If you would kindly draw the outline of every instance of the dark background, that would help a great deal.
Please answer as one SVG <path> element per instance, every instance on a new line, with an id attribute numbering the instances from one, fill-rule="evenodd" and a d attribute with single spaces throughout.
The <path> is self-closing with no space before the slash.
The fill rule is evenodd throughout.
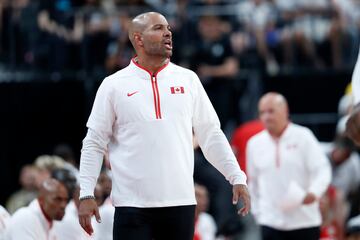
<path id="1" fill-rule="evenodd" d="M 0 204 L 4 204 L 9 195 L 18 188 L 18 176 L 21 166 L 27 163 L 32 163 L 36 157 L 42 154 L 51 154 L 55 145 L 62 143 L 68 143 L 73 149 L 78 159 L 80 155 L 81 142 L 86 132 L 85 124 L 89 114 L 96 91 L 101 79 L 93 82 L 85 78 L 81 80 L 66 79 L 59 81 L 49 81 L 45 79 L 37 81 L 17 81 L 17 79 L 10 79 L 6 82 L 0 83 L 0 144 L 1 148 L 0 155 L 1 166 L 0 171 L 1 192 L 0 197 Z M 264 83 L 263 92 L 272 91 L 277 91 L 285 95 L 289 102 L 291 113 L 297 116 L 306 116 L 313 113 L 319 114 L 330 113 L 336 116 L 339 98 L 343 95 L 345 87 L 350 81 L 351 74 L 347 73 L 304 73 L 289 76 L 285 75 L 274 78 L 267 77 L 263 79 Z M 332 141 L 337 120 L 313 123 L 303 118 L 297 121 L 295 117 L 294 121 L 307 126 L 311 128 L 319 139 L 323 141 Z"/>

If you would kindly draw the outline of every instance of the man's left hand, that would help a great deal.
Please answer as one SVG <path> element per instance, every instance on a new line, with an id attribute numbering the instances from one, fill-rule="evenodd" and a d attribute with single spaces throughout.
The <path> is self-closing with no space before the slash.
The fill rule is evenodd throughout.
<path id="1" fill-rule="evenodd" d="M 235 205 L 237 204 L 239 200 L 241 200 L 243 204 L 242 208 L 238 210 L 238 214 L 244 216 L 245 216 L 249 213 L 251 204 L 250 201 L 250 196 L 246 185 L 241 184 L 237 184 L 233 186 L 233 204 Z"/>

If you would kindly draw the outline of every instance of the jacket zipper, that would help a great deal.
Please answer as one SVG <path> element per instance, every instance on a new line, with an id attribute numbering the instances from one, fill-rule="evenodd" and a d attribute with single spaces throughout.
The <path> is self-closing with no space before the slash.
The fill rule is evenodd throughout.
<path id="1" fill-rule="evenodd" d="M 276 147 L 275 160 L 276 164 L 275 162 L 277 168 L 281 167 L 280 166 L 280 147 L 279 140 L 277 140 L 275 141 Z"/>
<path id="2" fill-rule="evenodd" d="M 155 74 L 154 73 L 151 77 L 152 88 L 154 97 L 154 104 L 156 116 L 156 119 L 160 119 L 162 118 L 161 116 L 160 99 L 159 91 L 158 89 L 157 78 Z"/>

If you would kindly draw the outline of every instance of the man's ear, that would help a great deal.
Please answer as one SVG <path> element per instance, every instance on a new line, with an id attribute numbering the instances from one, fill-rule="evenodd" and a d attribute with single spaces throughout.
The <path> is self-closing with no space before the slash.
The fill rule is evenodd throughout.
<path id="1" fill-rule="evenodd" d="M 143 41 L 142 37 L 140 33 L 134 33 L 134 39 L 136 43 L 136 45 L 141 46 L 143 46 Z"/>

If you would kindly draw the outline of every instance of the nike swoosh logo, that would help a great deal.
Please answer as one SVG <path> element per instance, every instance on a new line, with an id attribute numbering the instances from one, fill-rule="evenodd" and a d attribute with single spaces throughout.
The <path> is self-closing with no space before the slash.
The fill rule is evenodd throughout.
<path id="1" fill-rule="evenodd" d="M 127 93 L 128 98 L 129 97 L 139 92 L 137 91 L 131 93 Z"/>

